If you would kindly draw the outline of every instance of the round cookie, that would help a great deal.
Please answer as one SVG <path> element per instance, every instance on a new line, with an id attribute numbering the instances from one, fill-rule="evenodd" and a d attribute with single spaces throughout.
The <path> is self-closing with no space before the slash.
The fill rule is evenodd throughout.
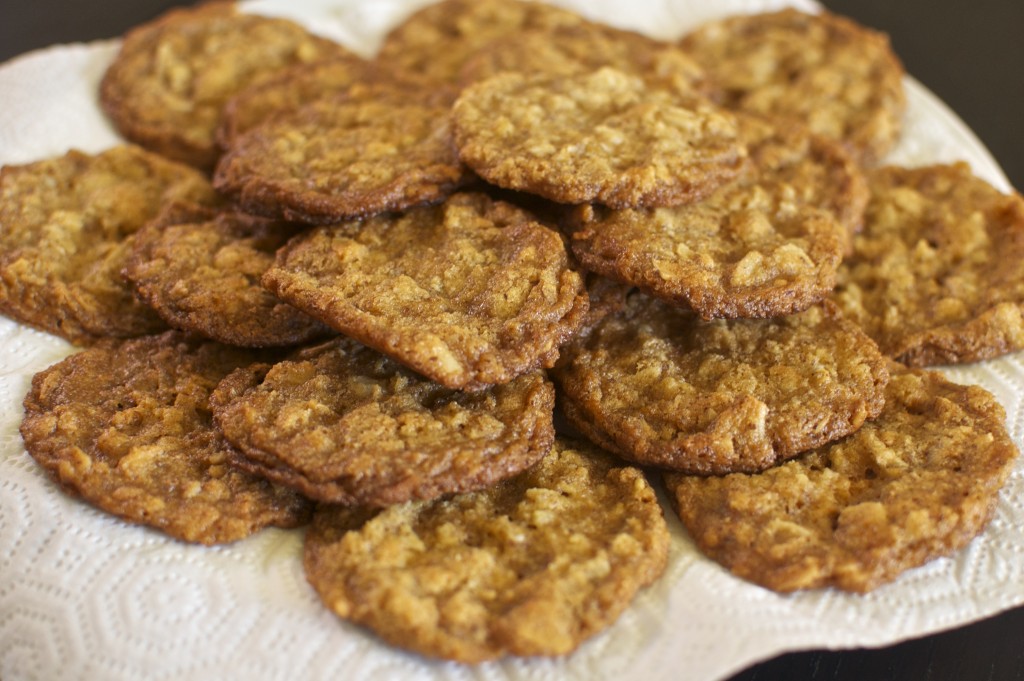
<path id="1" fill-rule="evenodd" d="M 305 574 L 326 605 L 341 617 L 368 627 L 389 643 L 426 655 L 472 663 L 507 656 L 564 655 L 614 622 L 640 589 L 658 579 L 666 564 L 669 535 L 657 498 L 639 470 L 621 466 L 593 447 L 558 439 L 547 456 L 531 469 L 490 489 L 439 500 L 393 506 L 376 514 L 359 509 L 320 507 L 305 541 Z"/>
<path id="2" fill-rule="evenodd" d="M 265 273 L 263 283 L 275 294 L 327 324 L 447 387 L 473 390 L 508 381 L 522 373 L 555 363 L 560 345 L 579 329 L 587 310 L 588 297 L 581 276 L 572 270 L 560 235 L 536 222 L 532 213 L 479 193 L 456 194 L 443 204 L 413 209 L 402 215 L 385 215 L 316 229 L 298 237 L 278 252 L 276 264 Z"/>
<path id="3" fill-rule="evenodd" d="M 641 288 L 654 296 L 693 310 L 704 318 L 771 317 L 798 312 L 828 296 L 834 287 L 837 268 L 860 222 L 867 195 L 866 184 L 858 168 L 836 143 L 809 134 L 801 127 L 776 128 L 763 121 L 744 116 L 741 126 L 749 155 L 747 166 L 738 178 L 697 203 L 669 208 L 612 210 L 587 205 L 576 211 L 571 248 L 584 268 Z"/>
<path id="4" fill-rule="evenodd" d="M 863 232 L 855 238 L 854 253 L 840 268 L 835 299 L 848 317 L 859 322 L 887 355 L 913 366 L 974 362 L 1024 348 L 1024 273 L 1017 263 L 1024 257 L 1024 201 L 1019 194 L 1004 195 L 974 174 L 965 163 L 914 168 L 887 167 L 875 170 L 868 177 L 871 193 Z"/>
<path id="5" fill-rule="evenodd" d="M 545 455 L 553 440 L 554 389 L 539 370 L 522 376 L 506 384 L 476 393 L 458 392 L 419 377 L 372 350 L 349 339 L 340 339 L 301 351 L 276 365 L 257 365 L 239 369 L 223 380 L 211 400 L 216 421 L 224 434 L 247 459 L 239 464 L 322 502 L 379 506 L 482 488 L 523 471 Z"/>
<path id="6" fill-rule="evenodd" d="M 724 320 L 709 322 L 639 293 L 633 293 L 622 313 L 605 317 L 592 331 L 569 345 L 553 375 L 567 405 L 565 415 L 579 431 L 631 461 L 688 473 L 707 474 L 762 470 L 803 452 L 851 433 L 881 410 L 887 374 L 885 361 L 875 345 L 855 324 L 841 318 L 831 305 L 822 304 L 795 315 L 765 320 Z"/>
<path id="7" fill-rule="evenodd" d="M 281 71 L 273 77 L 241 91 L 228 100 L 223 109 L 221 122 L 217 135 L 218 143 L 227 150 L 239 136 L 268 119 L 283 112 L 293 111 L 308 103 L 335 93 L 340 93 L 355 85 L 376 82 L 389 77 L 388 73 L 375 64 L 354 55 L 339 55 L 331 58 L 290 67 Z"/>
<path id="8" fill-rule="evenodd" d="M 563 27 L 572 27 L 589 23 L 579 15 L 543 2 L 516 0 L 444 0 L 425 7 L 409 16 L 386 35 L 377 56 L 377 62 L 396 70 L 420 75 L 439 83 L 456 84 L 459 80 L 460 69 L 471 56 L 494 40 L 526 31 L 548 32 Z"/>
<path id="9" fill-rule="evenodd" d="M 139 297 L 153 307 L 170 326 L 198 334 L 226 344 L 247 347 L 273 347 L 294 345 L 328 334 L 328 328 L 274 296 L 259 284 L 261 276 L 273 264 L 275 251 L 299 230 L 295 225 L 273 222 L 239 213 L 214 210 L 192 205 L 174 205 L 138 233 L 124 273 Z"/>
<path id="10" fill-rule="evenodd" d="M 686 36 L 680 45 L 703 65 L 724 93 L 723 104 L 728 108 L 768 116 L 776 116 L 808 125 L 813 132 L 843 142 L 858 161 L 866 165 L 875 163 L 893 147 L 899 137 L 906 100 L 902 83 L 903 67 L 892 50 L 887 36 L 827 12 L 808 14 L 791 8 L 775 12 L 733 16 L 704 25 Z"/>
<path id="11" fill-rule="evenodd" d="M 120 51 L 104 75 L 100 88 L 100 104 L 124 137 L 168 157 L 206 169 L 213 166 L 221 153 L 215 139 L 223 107 L 232 95 L 288 66 L 348 52 L 336 43 L 313 35 L 292 21 L 240 13 L 233 2 L 208 2 L 195 7 L 172 10 L 152 21 L 132 29 L 124 37 Z"/>
<path id="12" fill-rule="evenodd" d="M 25 414 L 20 431 L 28 451 L 66 492 L 82 497 L 86 502 L 128 521 L 148 525 L 178 539 L 207 545 L 239 540 L 268 525 L 291 527 L 304 522 L 310 510 L 308 502 L 298 495 L 229 465 L 230 446 L 214 428 L 208 401 L 214 386 L 228 373 L 259 358 L 254 353 L 214 343 L 188 340 L 176 331 L 119 342 L 108 341 L 74 355 L 35 375 L 24 402 Z"/>
<path id="13" fill-rule="evenodd" d="M 990 393 L 978 387 L 954 385 L 935 372 L 908 369 L 893 362 L 883 412 L 852 435 L 759 474 L 704 478 L 672 474 L 665 477 L 683 522 L 702 551 L 740 577 L 778 591 L 831 587 L 863 593 L 894 579 L 904 571 L 961 549 L 984 528 L 1018 452 L 1004 426 L 1005 413 Z"/>
<path id="14" fill-rule="evenodd" d="M 212 204 L 219 201 L 207 179 L 195 170 L 132 146 L 120 146 L 92 156 L 74 150 L 61 157 L 0 169 L 0 311 L 16 320 L 80 344 L 90 344 L 103 337 L 131 337 L 164 330 L 166 326 L 154 312 L 137 300 L 120 274 L 130 252 L 134 234 L 168 204 L 176 200 Z"/>
<path id="15" fill-rule="evenodd" d="M 676 46 L 655 40 L 641 34 L 596 24 L 585 23 L 572 26 L 561 26 L 546 30 L 525 31 L 494 40 L 470 57 L 460 70 L 459 82 L 464 86 L 487 79 L 502 72 L 511 71 L 527 74 L 571 75 L 589 72 L 606 65 L 643 79 L 648 86 L 668 88 L 685 95 L 701 95 L 715 92 L 705 71 L 697 62 Z"/>
<path id="16" fill-rule="evenodd" d="M 594 72 L 565 76 L 538 74 L 503 73 L 464 89 L 452 110 L 454 136 L 460 159 L 487 181 L 502 187 L 533 193 L 564 203 L 598 202 L 616 208 L 677 205 L 698 199 L 738 174 L 745 155 L 733 116 L 697 98 L 681 96 L 665 90 L 646 87 L 643 80 L 606 66 Z"/>
<path id="17" fill-rule="evenodd" d="M 368 86 L 351 87 L 343 94 L 316 100 L 292 112 L 284 113 L 236 138 L 215 169 L 214 187 L 231 197 L 248 213 L 320 224 L 387 211 L 395 211 L 442 199 L 471 180 L 471 174 L 460 162 L 452 145 L 449 115 L 453 92 L 385 81 Z"/>

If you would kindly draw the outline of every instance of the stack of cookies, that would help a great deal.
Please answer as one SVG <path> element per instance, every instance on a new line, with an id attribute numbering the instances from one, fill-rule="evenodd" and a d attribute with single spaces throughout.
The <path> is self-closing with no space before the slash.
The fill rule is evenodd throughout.
<path id="1" fill-rule="evenodd" d="M 654 485 L 663 485 L 699 549 L 738 575 L 777 591 L 827 587 L 863 592 L 964 545 L 983 528 L 1017 454 L 998 402 L 980 387 L 952 385 L 926 365 L 977 361 L 1024 348 L 1024 274 L 1010 264 L 1024 246 L 1024 199 L 996 191 L 962 164 L 911 169 L 877 166 L 900 137 L 903 71 L 884 36 L 836 16 L 788 11 L 718 20 L 670 44 L 599 23 L 557 7 L 519 0 L 445 0 L 413 14 L 387 35 L 376 59 L 366 60 L 287 21 L 244 14 L 222 1 L 170 13 L 129 33 L 101 85 L 100 104 L 129 143 L 94 156 L 80 153 L 0 170 L 0 311 L 87 348 L 33 377 L 21 430 L 29 452 L 65 490 L 112 514 L 203 545 L 234 541 L 264 527 L 312 524 L 304 541 L 307 578 L 329 608 L 395 644 L 431 656 L 474 663 L 507 655 L 563 655 L 612 622 L 665 568 L 670 538 Z"/>

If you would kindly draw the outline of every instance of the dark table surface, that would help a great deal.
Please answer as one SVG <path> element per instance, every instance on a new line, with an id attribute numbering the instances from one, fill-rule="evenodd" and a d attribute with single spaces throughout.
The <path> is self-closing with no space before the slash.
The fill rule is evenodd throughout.
<path id="1" fill-rule="evenodd" d="M 1024 187 L 1024 0 L 824 0 L 825 7 L 888 33 L 908 72 L 943 99 L 975 132 L 993 154 L 1015 187 Z M 1024 606 L 964 627 L 880 649 L 835 651 L 811 651 L 787 654 L 751 667 L 734 677 L 731 681 L 865 681 L 996 681 L 1024 679 Z M 101 3 L 84 3 L 79 0 L 5 0 L 0 7 L 0 62 L 30 49 L 56 43 L 114 37 L 133 25 L 151 18 L 171 6 L 186 3 L 169 0 L 105 0 Z"/>

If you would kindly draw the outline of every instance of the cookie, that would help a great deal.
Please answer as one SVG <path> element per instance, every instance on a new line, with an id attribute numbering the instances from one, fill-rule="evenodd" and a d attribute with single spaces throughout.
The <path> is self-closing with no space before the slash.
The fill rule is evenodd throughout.
<path id="1" fill-rule="evenodd" d="M 853 323 L 843 319 L 831 305 L 822 304 L 795 315 L 765 320 L 721 320 L 708 322 L 641 293 L 632 293 L 623 312 L 603 318 L 589 334 L 569 345 L 553 375 L 567 404 L 566 417 L 580 431 L 630 461 L 699 475 L 761 470 L 850 433 L 882 409 L 887 372 L 885 360 L 868 337 Z"/>
<path id="2" fill-rule="evenodd" d="M 297 109 L 306 104 L 334 93 L 340 93 L 355 84 L 370 83 L 389 76 L 384 70 L 370 62 L 353 55 L 337 55 L 329 59 L 293 66 L 283 70 L 267 80 L 246 88 L 230 98 L 224 106 L 217 138 L 221 147 L 229 149 L 237 137 L 277 114 Z"/>
<path id="3" fill-rule="evenodd" d="M 1024 254 L 1024 200 L 1017 194 L 1005 195 L 975 175 L 965 163 L 914 168 L 886 167 L 869 174 L 871 194 L 863 233 L 856 238 L 854 254 L 841 266 L 835 299 L 849 317 L 859 322 L 887 355 L 913 366 L 974 362 L 1024 348 L 1024 275 L 1017 263 Z"/>
<path id="4" fill-rule="evenodd" d="M 36 374 L 24 402 L 25 414 L 20 431 L 28 452 L 66 492 L 82 497 L 86 502 L 128 521 L 153 527 L 177 539 L 210 545 L 238 540 L 268 525 L 294 527 L 308 518 L 309 503 L 298 495 L 228 465 L 230 447 L 214 428 L 208 402 L 211 391 L 226 374 L 259 358 L 251 352 L 209 342 L 188 340 L 176 331 L 160 335 L 99 344 Z"/>
<path id="5" fill-rule="evenodd" d="M 643 80 L 606 66 L 594 72 L 567 76 L 537 74 L 503 73 L 464 89 L 452 110 L 454 136 L 460 158 L 482 178 L 501 187 L 534 193 L 561 203 L 597 202 L 616 208 L 679 205 L 704 196 L 739 173 L 744 154 L 734 117 L 699 99 L 685 98 L 665 90 L 646 87 Z"/>
<path id="6" fill-rule="evenodd" d="M 162 155 L 206 169 L 212 168 L 221 152 L 215 140 L 222 109 L 229 98 L 244 88 L 265 79 L 281 68 L 348 52 L 334 42 L 310 34 L 304 28 L 288 20 L 243 14 L 230 2 L 208 2 L 192 8 L 175 9 L 126 33 L 120 50 L 100 81 L 100 105 L 123 136 Z"/>
<path id="7" fill-rule="evenodd" d="M 542 458 L 553 442 L 554 389 L 539 370 L 492 389 L 475 393 L 455 391 L 419 377 L 372 350 L 349 339 L 339 339 L 299 352 L 285 362 L 240 368 L 223 380 L 211 400 L 217 423 L 226 437 L 247 459 L 239 464 L 322 502 L 379 506 L 479 489 L 516 474 Z"/>
<path id="8" fill-rule="evenodd" d="M 129 337 L 162 331 L 167 327 L 153 311 L 137 300 L 120 274 L 130 252 L 133 235 L 168 203 L 178 200 L 212 204 L 219 200 L 205 177 L 190 167 L 173 162 L 133 146 L 120 146 L 93 156 L 74 150 L 61 157 L 0 169 L 0 311 L 18 321 L 59 336 L 78 344 L 88 345 L 103 337 Z"/>
<path id="9" fill-rule="evenodd" d="M 589 72 L 606 65 L 641 78 L 650 86 L 667 88 L 681 93 L 710 95 L 715 91 L 703 67 L 678 47 L 632 32 L 588 22 L 570 26 L 559 26 L 546 30 L 525 31 L 494 40 L 471 56 L 459 71 L 459 81 L 463 87 L 506 71 L 512 71 L 527 74 L 570 75 Z"/>
<path id="10" fill-rule="evenodd" d="M 985 526 L 1018 452 L 1004 426 L 1005 413 L 990 393 L 978 387 L 953 384 L 934 371 L 912 370 L 893 363 L 883 412 L 851 436 L 759 474 L 702 478 L 672 474 L 665 477 L 683 522 L 702 551 L 740 577 L 777 591 L 831 587 L 863 593 L 896 578 L 902 572 L 965 547 Z"/>
<path id="11" fill-rule="evenodd" d="M 435 82 L 453 84 L 458 83 L 461 69 L 470 57 L 493 40 L 527 31 L 547 32 L 562 27 L 575 27 L 589 22 L 575 13 L 541 2 L 514 0 L 444 0 L 425 7 L 409 16 L 386 35 L 377 56 L 377 61 L 395 70 L 420 75 Z"/>
<path id="12" fill-rule="evenodd" d="M 231 197 L 248 212 L 269 217 L 323 224 L 439 201 L 473 179 L 452 147 L 449 112 L 453 94 L 449 91 L 382 82 L 368 87 L 354 87 L 337 96 L 319 99 L 287 114 L 282 114 L 238 137 L 216 167 L 214 187 Z"/>
<path id="13" fill-rule="evenodd" d="M 571 248 L 584 268 L 641 288 L 650 294 L 693 310 L 704 318 L 771 317 L 795 313 L 829 296 L 835 284 L 836 272 L 855 230 L 859 228 L 867 194 L 866 184 L 858 168 L 836 143 L 806 133 L 802 127 L 777 129 L 760 120 L 744 117 L 742 127 L 749 154 L 748 164 L 738 178 L 699 202 L 670 208 L 614 210 L 585 205 L 576 212 Z"/>
<path id="14" fill-rule="evenodd" d="M 327 324 L 447 387 L 473 390 L 505 382 L 536 367 L 548 367 L 557 359 L 559 346 L 577 331 L 586 313 L 588 300 L 581 276 L 572 270 L 560 235 L 536 222 L 532 213 L 474 192 L 454 195 L 443 204 L 413 209 L 402 215 L 385 215 L 318 228 L 296 238 L 278 252 L 276 263 L 264 275 L 263 282 L 273 293 Z"/>
<path id="15" fill-rule="evenodd" d="M 486 490 L 434 501 L 396 505 L 374 514 L 358 508 L 320 507 L 305 541 L 306 576 L 327 606 L 341 617 L 369 628 L 391 644 L 430 656 L 474 663 L 506 656 L 564 655 L 576 648 L 582 641 L 611 626 L 641 588 L 656 580 L 666 565 L 669 534 L 655 494 L 639 470 L 614 463 L 607 455 L 583 444 L 559 439 L 545 458 L 529 471 Z"/>
<path id="16" fill-rule="evenodd" d="M 329 334 L 328 328 L 274 296 L 260 285 L 260 278 L 273 262 L 275 251 L 300 230 L 295 225 L 270 221 L 230 211 L 219 211 L 198 206 L 176 204 L 138 233 L 124 273 L 139 297 L 152 307 L 172 327 L 198 334 L 226 344 L 247 347 L 275 347 L 299 344 Z"/>
<path id="17" fill-rule="evenodd" d="M 841 141 L 858 161 L 867 165 L 876 163 L 894 146 L 899 137 L 906 100 L 902 82 L 904 70 L 885 35 L 828 12 L 808 14 L 790 8 L 775 12 L 733 16 L 704 25 L 686 36 L 680 45 L 705 67 L 724 93 L 723 105 L 732 109 L 791 120 L 808 125 L 813 132 Z"/>

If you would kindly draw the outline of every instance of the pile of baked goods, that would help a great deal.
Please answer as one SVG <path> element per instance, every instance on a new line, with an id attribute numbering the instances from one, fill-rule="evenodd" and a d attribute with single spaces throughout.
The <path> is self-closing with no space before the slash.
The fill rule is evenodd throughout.
<path id="1" fill-rule="evenodd" d="M 664 513 L 677 513 L 699 550 L 741 577 L 778 591 L 832 587 L 861 593 L 965 545 L 984 528 L 1017 455 L 1001 405 L 981 387 L 956 385 L 926 366 L 980 361 L 1024 348 L 1024 272 L 1014 265 L 1024 246 L 1024 199 L 997 191 L 962 163 L 911 168 L 878 165 L 901 135 L 904 73 L 885 36 L 838 16 L 787 11 L 720 19 L 669 43 L 599 23 L 552 5 L 520 0 L 444 0 L 406 17 L 369 61 L 287 20 L 250 15 L 223 1 L 177 10 L 128 32 L 100 87 L 99 102 L 127 143 L 92 156 L 80 152 L 0 170 L 0 312 L 85 348 L 33 377 L 21 430 L 27 450 L 63 489 L 112 514 L 192 543 L 230 543 L 268 526 L 304 526 L 306 577 L 329 608 L 394 644 L 434 657 L 473 663 L 509 655 L 562 655 L 607 626 L 665 569 L 670 541 Z"/>

